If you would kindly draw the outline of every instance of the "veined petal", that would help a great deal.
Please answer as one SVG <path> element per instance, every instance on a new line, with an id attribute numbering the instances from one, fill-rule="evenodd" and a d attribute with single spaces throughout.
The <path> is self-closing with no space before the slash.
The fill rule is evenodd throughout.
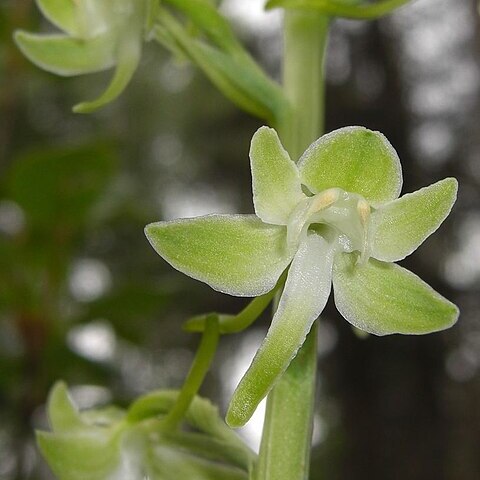
<path id="1" fill-rule="evenodd" d="M 301 245 L 291 265 L 283 294 L 267 335 L 248 370 L 233 395 L 226 418 L 227 423 L 233 427 L 240 427 L 248 421 L 260 402 L 269 392 L 277 380 L 286 369 L 303 343 L 313 323 L 323 310 L 330 294 L 332 265 L 336 244 L 329 244 L 321 236 L 311 233 Z"/>
<path id="2" fill-rule="evenodd" d="M 275 130 L 267 127 L 261 127 L 252 138 L 250 153 L 252 175 L 253 197 L 256 214 L 265 222 L 275 224 L 286 225 L 290 214 L 296 206 L 305 196 L 302 191 L 299 172 L 297 167 L 283 147 Z"/>
<path id="3" fill-rule="evenodd" d="M 113 66 L 115 62 L 114 55 L 114 47 L 111 36 L 107 34 L 98 36 L 88 40 L 79 40 L 63 35 L 41 35 L 33 34 L 23 31 L 16 31 L 15 36 L 15 41 L 24 55 L 37 66 L 47 71 L 63 76 L 72 76 L 105 70 Z"/>
<path id="4" fill-rule="evenodd" d="M 451 211 L 457 195 L 458 183 L 454 178 L 448 178 L 434 184 L 402 197 L 387 204 L 372 213 L 371 218 L 371 255 L 380 260 L 392 262 L 400 260 L 411 254 L 429 236 L 436 231 Z"/>
<path id="5" fill-rule="evenodd" d="M 149 224 L 145 230 L 146 236 L 158 254 L 175 268 L 183 273 L 208 284 L 215 290 L 237 296 L 258 296 L 271 290 L 275 285 L 279 277 L 291 261 L 292 253 L 286 249 L 286 227 L 265 224 L 254 215 L 209 215 L 201 217 Z"/>
<path id="6" fill-rule="evenodd" d="M 97 99 L 77 104 L 72 110 L 77 113 L 89 113 L 102 107 L 116 99 L 124 90 L 130 81 L 138 66 L 141 56 L 141 37 L 135 38 L 132 37 L 123 42 L 118 47 L 118 61 L 114 76 L 107 88 Z"/>
<path id="7" fill-rule="evenodd" d="M 36 0 L 37 5 L 45 17 L 54 24 L 65 32 L 75 36 L 79 33 L 78 27 L 77 14 L 78 5 L 73 0 Z"/>
<path id="8" fill-rule="evenodd" d="M 363 331 L 377 335 L 384 335 L 396 333 L 407 334 L 424 334 L 439 331 L 450 327 L 456 322 L 459 313 L 457 307 L 443 297 L 413 273 L 393 263 L 386 263 L 371 259 L 363 265 L 356 263 L 356 254 L 339 254 L 335 260 L 333 272 L 333 282 L 335 303 L 337 308 L 347 321 Z"/>
<path id="9" fill-rule="evenodd" d="M 346 127 L 334 131 L 322 137 L 312 144 L 302 156 L 298 165 L 302 181 L 312 192 L 317 193 L 330 188 L 338 187 L 348 192 L 360 194 L 374 207 L 395 199 L 399 196 L 402 184 L 402 177 L 400 161 L 396 152 L 383 134 L 360 127 Z"/>

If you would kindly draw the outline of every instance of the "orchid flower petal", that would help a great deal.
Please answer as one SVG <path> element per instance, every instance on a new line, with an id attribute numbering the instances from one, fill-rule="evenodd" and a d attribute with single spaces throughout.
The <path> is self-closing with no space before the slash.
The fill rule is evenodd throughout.
<path id="1" fill-rule="evenodd" d="M 115 64 L 114 49 L 111 36 L 107 33 L 88 40 L 81 40 L 62 35 L 45 35 L 33 34 L 23 31 L 16 31 L 15 36 L 15 41 L 24 55 L 37 66 L 52 73 L 63 76 L 72 76 L 100 71 L 110 68 Z"/>
<path id="2" fill-rule="evenodd" d="M 371 259 L 362 265 L 357 263 L 356 255 L 341 253 L 335 260 L 333 272 L 333 283 L 335 303 L 338 310 L 346 320 L 356 327 L 366 332 L 377 335 L 384 335 L 396 333 L 407 334 L 425 334 L 442 330 L 451 327 L 458 318 L 458 308 L 434 290 L 413 273 L 393 263 L 386 263 Z"/>
<path id="3" fill-rule="evenodd" d="M 436 231 L 451 211 L 457 195 L 458 183 L 454 178 L 448 178 L 443 180 L 386 204 L 373 212 L 371 216 L 371 255 L 379 260 L 390 262 L 398 261 L 409 255 L 421 245 L 426 238 Z"/>
<path id="4" fill-rule="evenodd" d="M 272 290 L 281 274 L 289 264 L 293 255 L 286 247 L 286 227 L 266 225 L 253 215 L 209 215 L 196 218 L 154 223 L 147 226 L 145 230 L 148 239 L 157 253 L 175 268 L 183 273 L 208 284 L 215 290 L 237 296 L 257 296 Z"/>
<path id="5" fill-rule="evenodd" d="M 281 143 L 275 130 L 267 127 L 261 127 L 252 138 L 250 153 L 252 175 L 253 197 L 256 213 L 265 223 L 287 225 L 289 216 L 296 206 L 305 196 L 302 192 L 299 173 L 296 165 L 291 159 Z"/>
<path id="6" fill-rule="evenodd" d="M 334 131 L 321 137 L 309 147 L 300 159 L 298 165 L 302 181 L 314 194 L 332 188 L 340 188 L 348 192 L 360 194 L 374 207 L 395 199 L 399 196 L 402 184 L 402 177 L 400 161 L 396 152 L 383 134 L 360 127 L 346 127 Z"/>
<path id="7" fill-rule="evenodd" d="M 246 423 L 254 412 L 260 402 L 269 392 L 290 363 L 303 343 L 313 323 L 323 310 L 330 294 L 332 265 L 336 244 L 331 244 L 315 233 L 311 233 L 301 245 L 291 265 L 283 294 L 267 335 L 248 370 L 240 382 L 232 398 L 226 420 L 231 427 L 239 427 Z"/>

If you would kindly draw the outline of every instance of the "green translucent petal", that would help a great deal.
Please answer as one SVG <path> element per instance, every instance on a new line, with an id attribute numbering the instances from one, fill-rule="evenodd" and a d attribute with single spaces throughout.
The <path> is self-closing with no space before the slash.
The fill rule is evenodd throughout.
<path id="1" fill-rule="evenodd" d="M 407 334 L 425 334 L 449 328 L 456 322 L 459 313 L 457 307 L 440 295 L 413 273 L 395 264 L 381 262 L 371 259 L 363 265 L 356 264 L 356 254 L 342 254 L 336 257 L 333 273 L 334 294 L 336 307 L 346 320 L 361 330 L 377 335 L 384 335 L 396 333 Z"/>
<path id="2" fill-rule="evenodd" d="M 323 136 L 311 145 L 303 155 L 298 163 L 302 181 L 312 192 L 317 193 L 329 188 L 338 187 L 348 192 L 353 192 L 361 195 L 375 207 L 398 197 L 402 186 L 402 177 L 400 161 L 397 154 L 389 142 L 381 133 L 372 131 L 362 127 L 346 127 L 332 132 Z"/>
<path id="3" fill-rule="evenodd" d="M 226 418 L 227 423 L 233 427 L 242 426 L 248 421 L 262 399 L 266 396 L 292 360 L 303 343 L 313 323 L 322 311 L 330 294 L 332 262 L 335 248 L 321 237 L 312 233 L 301 245 L 291 265 L 283 294 L 267 335 L 247 372 L 238 386 L 232 398 Z"/>
<path id="4" fill-rule="evenodd" d="M 254 215 L 210 215 L 202 217 L 149 224 L 145 230 L 146 235 L 156 252 L 175 268 L 196 279 L 205 282 L 218 291 L 238 296 L 258 296 L 271 290 L 275 285 L 279 277 L 290 261 L 292 254 L 286 250 L 286 228 L 264 224 Z"/>
<path id="5" fill-rule="evenodd" d="M 73 111 L 77 113 L 89 113 L 102 107 L 116 99 L 124 90 L 130 81 L 138 66 L 141 56 L 141 43 L 140 38 L 131 38 L 130 41 L 123 42 L 118 48 L 119 52 L 118 64 L 114 75 L 108 87 L 101 96 L 94 100 L 80 103 L 73 108 Z"/>
<path id="6" fill-rule="evenodd" d="M 74 0 L 36 0 L 37 5 L 45 17 L 62 30 L 72 35 L 78 35 L 79 31 L 77 17 L 77 11 L 78 7 Z"/>
<path id="7" fill-rule="evenodd" d="M 47 71 L 63 76 L 72 76 L 105 70 L 113 66 L 115 62 L 112 41 L 110 35 L 103 35 L 87 40 L 80 40 L 61 35 L 39 35 L 17 30 L 15 34 L 15 41 L 24 55 L 37 66 Z"/>
<path id="8" fill-rule="evenodd" d="M 456 199 L 458 184 L 454 178 L 448 178 L 434 184 L 402 197 L 381 207 L 372 213 L 371 220 L 371 255 L 380 260 L 392 262 L 400 260 L 411 254 L 429 236 L 436 231 L 448 215 Z"/>
<path id="9" fill-rule="evenodd" d="M 299 173 L 297 167 L 283 147 L 275 130 L 267 127 L 261 127 L 252 138 L 250 153 L 253 187 L 253 197 L 256 213 L 263 221 L 268 223 L 286 225 L 290 214 L 305 196 L 302 192 Z"/>
<path id="10" fill-rule="evenodd" d="M 82 421 L 80 414 L 69 396 L 66 384 L 63 382 L 57 382 L 52 389 L 49 395 L 48 404 L 48 413 L 51 426 L 53 431 L 57 433 L 68 432 L 72 432 L 76 430 L 84 429 L 89 427 Z"/>

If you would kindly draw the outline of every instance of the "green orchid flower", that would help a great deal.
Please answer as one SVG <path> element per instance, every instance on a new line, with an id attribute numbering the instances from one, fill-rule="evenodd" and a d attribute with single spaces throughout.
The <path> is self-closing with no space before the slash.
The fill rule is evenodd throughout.
<path id="1" fill-rule="evenodd" d="M 295 356 L 314 322 L 325 307 L 333 284 L 335 304 L 342 316 L 355 327 L 375 335 L 400 334 L 424 334 L 448 328 L 457 321 L 458 309 L 415 275 L 394 263 L 408 256 L 431 234 L 437 229 L 449 213 L 456 199 L 457 181 L 451 177 L 398 199 L 402 185 L 401 165 L 395 150 L 382 134 L 359 127 L 344 128 L 325 135 L 311 145 L 296 164 L 290 159 L 274 130 L 263 127 L 253 136 L 250 153 L 253 182 L 253 199 L 256 215 L 210 215 L 196 218 L 154 223 L 146 227 L 146 235 L 156 251 L 175 268 L 221 292 L 237 296 L 259 296 L 273 289 L 282 272 L 289 266 L 287 280 L 269 331 L 253 362 L 234 393 L 227 415 L 227 424 L 240 427 L 247 421 Z"/>
<path id="2" fill-rule="evenodd" d="M 37 431 L 37 440 L 40 450 L 55 474 L 59 479 L 80 480 L 87 478 L 93 480 L 120 480 L 125 478 L 138 479 L 142 478 L 140 466 L 141 452 L 143 448 L 142 439 L 133 431 L 129 430 L 122 411 L 115 409 L 100 410 L 80 413 L 69 397 L 66 385 L 60 381 L 53 388 L 48 400 L 48 411 L 52 432 Z"/>
<path id="3" fill-rule="evenodd" d="M 178 392 L 165 390 L 153 392 L 136 400 L 127 411 L 113 407 L 90 410 L 80 412 L 70 398 L 65 384 L 59 381 L 51 391 L 48 402 L 48 412 L 52 432 L 37 431 L 37 441 L 43 455 L 56 476 L 61 480 L 142 480 L 146 478 L 153 480 L 168 480 L 174 478 L 194 478 L 198 480 L 247 480 L 256 458 L 255 454 L 228 428 L 218 415 L 218 409 L 207 400 L 195 396 L 184 418 L 191 430 L 167 429 L 162 421 L 178 400 Z"/>
<path id="4" fill-rule="evenodd" d="M 46 18 L 63 31 L 65 34 L 37 34 L 21 31 L 15 32 L 15 40 L 21 51 L 28 59 L 41 68 L 61 76 L 73 76 L 102 71 L 116 66 L 116 71 L 109 85 L 100 97 L 92 101 L 80 103 L 74 107 L 74 112 L 85 113 L 98 109 L 117 98 L 129 83 L 140 61 L 144 31 L 154 8 L 154 1 L 147 0 L 36 0 L 38 6 Z"/>

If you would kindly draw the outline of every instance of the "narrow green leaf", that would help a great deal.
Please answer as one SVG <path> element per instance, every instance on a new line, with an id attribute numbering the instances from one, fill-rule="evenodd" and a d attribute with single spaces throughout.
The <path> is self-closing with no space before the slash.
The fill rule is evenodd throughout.
<path id="1" fill-rule="evenodd" d="M 286 227 L 266 225 L 254 215 L 211 215 L 202 217 L 155 223 L 147 226 L 145 230 L 147 237 L 157 253 L 175 268 L 183 273 L 208 284 L 216 290 L 236 296 L 255 296 L 263 294 L 271 290 L 290 261 L 293 253 L 286 251 Z"/>
<path id="2" fill-rule="evenodd" d="M 33 34 L 23 31 L 16 31 L 14 37 L 19 48 L 26 57 L 37 66 L 47 71 L 63 76 L 72 76 L 101 71 L 112 67 L 115 63 L 114 50 L 114 45 L 109 34 L 100 35 L 88 40 L 81 40 L 62 35 L 43 35 Z"/>
<path id="3" fill-rule="evenodd" d="M 227 19 L 221 15 L 217 8 L 208 0 L 166 0 L 166 2 L 174 6 L 181 11 L 200 29 L 205 32 L 210 39 L 218 46 L 226 51 L 233 52 L 238 51 L 239 44 L 233 31 Z"/>
<path id="4" fill-rule="evenodd" d="M 302 181 L 312 192 L 317 193 L 329 188 L 338 187 L 348 192 L 360 194 L 375 207 L 398 197 L 402 186 L 402 175 L 400 161 L 396 152 L 383 134 L 360 127 L 346 127 L 334 131 L 321 137 L 308 148 L 299 161 L 299 168 Z"/>
<path id="5" fill-rule="evenodd" d="M 454 178 L 448 178 L 434 184 L 402 197 L 381 207 L 372 213 L 371 222 L 372 235 L 371 240 L 371 255 L 380 260 L 391 262 L 400 260 L 411 254 L 429 236 L 436 231 L 451 211 L 457 195 L 458 183 Z"/>
<path id="6" fill-rule="evenodd" d="M 336 307 L 346 320 L 363 331 L 377 335 L 384 335 L 396 333 L 407 334 L 425 334 L 442 330 L 451 327 L 456 321 L 459 315 L 458 308 L 439 294 L 413 273 L 395 264 L 380 262 L 371 258 L 365 265 L 356 264 L 357 258 L 355 254 L 340 254 L 335 261 L 333 277 L 334 294 Z"/>
<path id="7" fill-rule="evenodd" d="M 373 19 L 381 17 L 390 13 L 396 9 L 410 2 L 412 0 L 381 0 L 366 4 L 348 4 L 354 2 L 349 2 L 337 0 L 269 0 L 266 5 L 267 10 L 275 7 L 302 9 L 313 9 L 318 10 L 325 14 L 332 16 L 349 18 L 354 19 Z"/>
<path id="8" fill-rule="evenodd" d="M 251 142 L 250 155 L 252 176 L 253 198 L 256 213 L 264 222 L 282 225 L 287 225 L 290 214 L 301 200 L 305 198 L 301 188 L 300 177 L 296 164 L 291 160 L 289 155 L 283 147 L 275 130 L 267 127 L 261 127 L 254 135 Z"/>
<path id="9" fill-rule="evenodd" d="M 128 84 L 133 76 L 138 66 L 141 56 L 141 39 L 132 35 L 118 46 L 118 61 L 115 73 L 109 85 L 102 95 L 96 99 L 91 101 L 83 102 L 74 106 L 73 111 L 76 113 L 89 113 L 102 107 L 116 99 L 121 94 Z"/>
<path id="10" fill-rule="evenodd" d="M 269 392 L 288 366 L 303 343 L 313 323 L 322 311 L 329 297 L 331 286 L 331 273 L 335 247 L 316 234 L 310 234 L 300 247 L 291 265 L 283 294 L 267 335 L 248 370 L 240 382 L 232 397 L 226 418 L 227 423 L 232 427 L 240 427 L 248 421 L 261 401 Z"/>
<path id="11" fill-rule="evenodd" d="M 227 97 L 240 107 L 249 113 L 270 122 L 277 118 L 279 114 L 285 107 L 285 100 L 279 86 L 250 64 L 237 61 L 230 56 L 198 41 L 195 50 L 190 49 L 191 57 L 211 80 L 222 92 Z"/>
<path id="12" fill-rule="evenodd" d="M 167 46 L 170 44 L 174 53 L 180 48 L 184 55 L 197 65 L 225 96 L 241 108 L 250 113 L 271 123 L 284 115 L 289 106 L 282 89 L 264 73 L 262 69 L 250 58 L 246 52 L 238 53 L 233 56 L 209 45 L 190 35 L 182 25 L 166 10 L 162 10 L 160 15 L 161 27 L 154 29 L 157 40 Z M 177 45 L 172 45 L 173 40 Z"/>

